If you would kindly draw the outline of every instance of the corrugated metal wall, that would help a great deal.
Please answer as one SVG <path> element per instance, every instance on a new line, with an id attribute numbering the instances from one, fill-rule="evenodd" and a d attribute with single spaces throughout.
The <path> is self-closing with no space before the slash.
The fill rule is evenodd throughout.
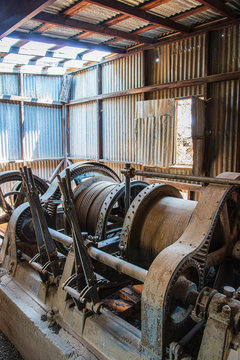
<path id="1" fill-rule="evenodd" d="M 74 74 L 72 83 L 71 92 L 71 100 L 74 100 L 86 97 L 97 95 L 97 70 L 96 66 L 88 68 L 87 69 Z"/>
<path id="2" fill-rule="evenodd" d="M 208 117 L 210 133 L 210 175 L 215 176 L 220 173 L 226 171 L 237 171 L 237 157 L 238 139 L 240 111 L 239 101 L 240 95 L 240 80 L 236 80 L 232 81 L 226 81 L 209 85 L 209 97 L 212 99 L 208 107 L 209 110 Z"/>
<path id="3" fill-rule="evenodd" d="M 70 157 L 78 157 L 82 159 L 97 159 L 98 139 L 97 117 L 96 102 L 91 102 L 89 103 L 70 106 L 69 112 L 70 142 Z"/>
<path id="4" fill-rule="evenodd" d="M 6 74 L 2 73 L 1 75 L 0 73 L 0 94 L 7 95 L 19 95 L 19 75 L 15 74 Z"/>
<path id="5" fill-rule="evenodd" d="M 12 101 L 0 100 L 0 161 L 2 170 L 16 169 L 23 165 L 22 161 L 33 160 L 30 164 L 34 172 L 45 178 L 49 178 L 58 163 L 58 160 L 40 161 L 33 162 L 34 160 L 41 159 L 62 158 L 62 135 L 61 106 L 56 106 L 52 105 L 46 106 L 40 104 L 20 102 L 20 100 L 15 102 Z M 62 80 L 62 76 L 49 76 L 22 74 L 2 74 L 0 76 L 0 94 L 7 95 L 21 95 L 39 100 L 43 99 L 47 99 L 51 101 L 58 101 Z M 8 161 L 19 161 L 11 166 Z"/>
<path id="6" fill-rule="evenodd" d="M 52 106 L 29 105 L 25 105 L 24 108 L 23 135 L 23 143 L 24 159 L 27 160 L 40 159 L 57 158 L 62 157 L 62 135 L 61 112 L 61 108 Z"/>
<path id="7" fill-rule="evenodd" d="M 200 35 L 194 37 L 162 46 L 154 49 L 147 52 L 146 61 L 147 62 L 146 75 L 147 81 L 149 85 L 180 81 L 204 76 L 205 68 L 205 35 Z"/>
<path id="8" fill-rule="evenodd" d="M 103 159 L 108 160 L 126 161 L 135 162 L 135 135 L 134 131 L 135 127 L 136 102 L 141 100 L 141 95 L 135 95 L 133 96 L 128 96 L 103 100 L 103 107 L 102 117 L 103 127 Z"/>
<path id="9" fill-rule="evenodd" d="M 62 80 L 62 76 L 35 75 L 27 74 L 23 74 L 22 83 L 22 95 L 27 97 L 38 98 L 49 99 L 53 100 L 58 101 L 61 87 Z"/>
<path id="10" fill-rule="evenodd" d="M 138 88 L 143 86 L 142 80 L 143 68 L 142 53 L 138 53 L 131 56 L 104 63 L 102 66 L 102 93 L 108 93 L 120 91 L 134 88 Z"/>
<path id="11" fill-rule="evenodd" d="M 229 27 L 218 31 L 210 32 L 211 55 L 209 59 L 210 63 L 209 70 L 210 74 L 215 74 L 234 71 L 238 71 L 240 68 L 240 45 L 239 47 L 240 39 L 240 25 L 235 25 L 237 26 Z"/>
<path id="12" fill-rule="evenodd" d="M 20 132 L 20 107 L 18 103 L 0 102 L 0 158 L 0 162 L 11 160 L 17 160 L 21 158 L 21 153 Z"/>

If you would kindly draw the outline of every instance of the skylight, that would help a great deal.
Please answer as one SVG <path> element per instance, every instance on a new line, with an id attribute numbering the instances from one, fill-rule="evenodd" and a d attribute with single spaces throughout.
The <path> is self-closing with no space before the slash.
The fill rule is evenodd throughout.
<path id="1" fill-rule="evenodd" d="M 0 53 L 2 49 L 4 53 L 5 52 L 8 52 L 10 50 L 11 46 L 12 46 L 18 42 L 20 40 L 18 39 L 7 37 L 5 37 L 0 40 Z"/>
<path id="2" fill-rule="evenodd" d="M 65 59 L 60 58 L 44 57 L 43 57 L 36 61 L 37 66 L 38 65 L 47 66 L 54 66 L 58 65 L 59 62 Z"/>
<path id="3" fill-rule="evenodd" d="M 83 54 L 82 60 L 93 61 L 100 61 L 106 56 L 110 55 L 112 53 L 108 52 L 100 51 L 94 50 L 96 51 L 92 51 L 84 55 Z"/>
<path id="4" fill-rule="evenodd" d="M 20 47 L 19 52 L 19 54 L 23 54 L 28 55 L 26 54 L 33 55 L 45 56 L 47 51 L 55 45 L 53 42 L 53 44 L 31 41 Z"/>
<path id="5" fill-rule="evenodd" d="M 77 60 L 68 60 L 70 61 L 66 61 L 64 64 L 64 67 L 67 68 L 81 68 L 86 62 L 87 61 Z"/>
<path id="6" fill-rule="evenodd" d="M 70 59 L 76 59 L 77 55 L 81 53 L 87 49 L 83 48 L 78 48 L 67 46 L 65 46 L 55 51 L 54 52 L 54 57 L 62 57 Z"/>
<path id="7" fill-rule="evenodd" d="M 8 54 L 3 58 L 3 62 L 5 63 L 14 64 L 28 64 L 29 62 L 32 58 L 32 56 L 25 55 L 13 54 Z"/>

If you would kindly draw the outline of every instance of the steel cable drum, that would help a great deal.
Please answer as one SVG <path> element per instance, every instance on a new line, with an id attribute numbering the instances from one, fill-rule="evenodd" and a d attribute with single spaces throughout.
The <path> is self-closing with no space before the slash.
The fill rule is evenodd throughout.
<path id="1" fill-rule="evenodd" d="M 131 262 L 145 268 L 149 268 L 153 260 L 162 250 L 176 241 L 182 234 L 187 226 L 197 202 L 183 199 L 179 191 L 172 186 L 164 184 L 152 184 L 140 192 L 131 205 L 126 215 L 120 238 L 120 246 L 125 258 Z"/>
<path id="2" fill-rule="evenodd" d="M 112 236 L 120 231 L 124 220 L 125 212 L 125 183 L 118 183 L 109 177 L 97 176 L 83 181 L 75 190 L 74 194 L 76 211 L 81 230 L 87 232 L 92 235 L 97 235 L 101 241 L 109 236 Z M 146 182 L 133 180 L 130 184 L 130 202 L 134 199 L 141 190 L 147 186 Z"/>

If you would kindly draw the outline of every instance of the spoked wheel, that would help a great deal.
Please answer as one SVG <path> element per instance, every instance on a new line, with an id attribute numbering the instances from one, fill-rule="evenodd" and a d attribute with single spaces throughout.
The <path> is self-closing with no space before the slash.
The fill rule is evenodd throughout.
<path id="1" fill-rule="evenodd" d="M 0 206 L 1 210 L 0 219 L 0 224 L 7 223 L 9 220 L 13 212 L 18 206 L 27 201 L 26 195 L 23 189 L 22 184 L 21 176 L 19 171 L 8 171 L 0 174 Z M 34 179 L 38 190 L 41 195 L 45 193 L 48 189 L 48 185 L 45 181 L 38 177 L 39 176 L 34 175 Z"/>

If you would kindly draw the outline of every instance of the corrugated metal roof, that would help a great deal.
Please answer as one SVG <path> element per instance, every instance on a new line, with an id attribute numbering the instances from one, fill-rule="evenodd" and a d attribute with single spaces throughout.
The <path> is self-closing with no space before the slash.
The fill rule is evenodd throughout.
<path id="1" fill-rule="evenodd" d="M 115 25 L 111 26 L 111 28 L 128 32 L 131 31 L 141 28 L 149 24 L 148 22 L 140 20 L 141 19 L 133 18 L 129 18 L 129 19 L 122 21 Z"/>
<path id="2" fill-rule="evenodd" d="M 185 11 L 189 10 L 198 6 L 199 6 L 199 2 L 194 0 L 183 0 L 185 1 L 179 0 L 173 0 L 166 3 L 156 7 L 150 10 L 149 12 L 159 15 L 168 17 Z"/>
<path id="3" fill-rule="evenodd" d="M 85 41 L 89 42 L 98 43 L 105 42 L 110 40 L 114 38 L 111 36 L 107 36 L 95 33 L 89 36 L 85 39 L 82 39 L 83 43 Z"/>
<path id="4" fill-rule="evenodd" d="M 32 31 L 39 27 L 42 23 L 40 21 L 30 20 L 21 25 L 21 27 L 19 27 L 19 30 L 27 30 Z"/>
<path id="5" fill-rule="evenodd" d="M 121 41 L 119 41 L 113 45 L 116 47 L 124 47 L 122 48 L 126 47 L 127 48 L 134 45 L 136 43 L 131 41 L 125 40 Z"/>
<path id="6" fill-rule="evenodd" d="M 81 31 L 81 30 L 68 27 L 60 26 L 55 26 L 47 32 L 46 35 L 52 35 L 63 38 L 67 38 L 75 36 L 82 32 Z"/>
<path id="7" fill-rule="evenodd" d="M 146 37 L 153 38 L 157 38 L 164 34 L 166 34 L 166 28 L 161 27 L 157 27 L 157 28 L 144 32 L 144 36 Z M 168 32 L 168 34 L 173 33 L 173 30 L 172 32 Z"/>
<path id="8" fill-rule="evenodd" d="M 54 14 L 56 14 L 63 11 L 65 9 L 75 4 L 76 2 L 76 0 L 56 0 L 51 6 L 47 7 L 44 11 Z"/>
<path id="9" fill-rule="evenodd" d="M 77 14 L 71 17 L 74 19 L 85 21 L 96 24 L 97 23 L 104 21 L 113 17 L 118 14 L 118 12 L 106 9 L 102 7 L 96 5 L 92 5 L 87 8 L 83 10 Z"/>
<path id="10" fill-rule="evenodd" d="M 192 16 L 187 17 L 178 21 L 178 22 L 183 24 L 187 26 L 194 26 L 205 23 L 205 22 L 216 19 L 221 18 L 221 14 L 209 9 L 209 10 L 204 11 L 199 13 Z"/>

